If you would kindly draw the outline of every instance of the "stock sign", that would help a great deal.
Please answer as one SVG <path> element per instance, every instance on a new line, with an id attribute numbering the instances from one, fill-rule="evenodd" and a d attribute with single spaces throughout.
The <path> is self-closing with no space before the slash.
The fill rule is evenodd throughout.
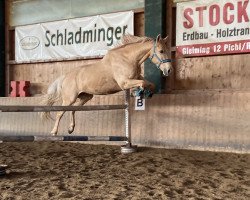
<path id="1" fill-rule="evenodd" d="M 177 5 L 177 37 L 176 41 L 177 51 L 178 55 L 190 56 L 194 56 L 215 55 L 220 54 L 243 53 L 250 52 L 250 5 L 249 0 L 209 0 L 205 1 L 195 1 L 179 3 Z"/>

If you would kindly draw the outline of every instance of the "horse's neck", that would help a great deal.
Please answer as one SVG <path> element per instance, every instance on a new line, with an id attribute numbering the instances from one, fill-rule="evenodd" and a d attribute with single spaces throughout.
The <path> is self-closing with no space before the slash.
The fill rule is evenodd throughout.
<path id="1" fill-rule="evenodd" d="M 128 64 L 131 66 L 139 67 L 150 55 L 150 51 L 152 47 L 153 43 L 153 41 L 146 41 L 148 42 L 139 43 L 135 43 L 129 44 L 122 48 L 115 48 L 115 49 L 110 51 L 106 54 L 102 60 L 104 62 L 110 62 L 110 59 L 115 55 L 117 60 L 117 56 L 119 56 L 129 58 Z M 118 53 L 115 53 L 116 52 Z M 113 54 L 114 53 L 116 54 Z"/>
<path id="2" fill-rule="evenodd" d="M 129 52 L 134 55 L 133 56 L 138 62 L 139 67 L 150 55 L 150 51 L 152 47 L 153 43 L 152 41 L 146 41 L 148 42 L 134 44 L 132 47 L 132 51 Z"/>

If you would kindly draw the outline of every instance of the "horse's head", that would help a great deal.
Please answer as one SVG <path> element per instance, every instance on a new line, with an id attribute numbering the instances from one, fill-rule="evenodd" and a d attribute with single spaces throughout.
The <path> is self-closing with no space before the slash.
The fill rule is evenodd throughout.
<path id="1" fill-rule="evenodd" d="M 154 64 L 163 72 L 163 75 L 167 76 L 171 73 L 172 67 L 170 56 L 170 52 L 167 47 L 166 42 L 167 44 L 167 38 L 169 37 L 163 38 L 161 38 L 161 35 L 158 35 L 154 43 L 150 53 L 150 57 L 149 57 Z"/>

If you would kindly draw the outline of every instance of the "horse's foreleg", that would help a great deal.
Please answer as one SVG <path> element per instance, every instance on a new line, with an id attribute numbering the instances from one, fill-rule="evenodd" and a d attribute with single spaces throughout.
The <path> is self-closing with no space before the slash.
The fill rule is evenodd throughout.
<path id="1" fill-rule="evenodd" d="M 143 80 L 129 79 L 124 81 L 123 81 L 121 85 L 120 83 L 120 87 L 124 90 L 133 88 L 137 87 L 141 87 L 142 88 L 146 87 L 146 82 Z"/>
<path id="2" fill-rule="evenodd" d="M 151 92 L 155 92 L 155 84 L 150 82 L 146 80 L 145 79 L 147 86 L 146 86 Z"/>
<path id="3" fill-rule="evenodd" d="M 125 90 L 128 89 L 139 87 L 143 89 L 146 88 L 148 88 L 153 91 L 155 87 L 153 83 L 150 82 L 143 79 L 144 80 L 129 79 L 127 80 L 126 80 L 121 84 L 120 85 L 121 89 Z"/>
<path id="4" fill-rule="evenodd" d="M 153 92 L 155 91 L 155 84 L 149 81 L 145 80 L 143 76 L 140 75 L 139 78 L 139 80 L 144 80 L 146 83 L 148 89 Z"/>
<path id="5" fill-rule="evenodd" d="M 90 95 L 86 94 L 84 95 L 80 95 L 79 97 L 79 101 L 78 101 L 73 105 L 78 106 L 84 105 L 87 101 L 89 101 L 91 98 L 92 100 L 93 95 Z M 70 112 L 70 124 L 68 129 L 68 133 L 70 134 L 74 131 L 75 125 L 75 111 L 71 111 L 73 112 Z"/>

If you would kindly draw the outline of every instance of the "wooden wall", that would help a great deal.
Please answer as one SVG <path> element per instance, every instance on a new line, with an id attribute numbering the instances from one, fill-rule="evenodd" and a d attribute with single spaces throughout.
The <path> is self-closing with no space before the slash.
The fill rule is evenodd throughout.
<path id="1" fill-rule="evenodd" d="M 132 114 L 131 118 L 132 124 L 132 142 L 137 145 L 158 147 L 171 148 L 180 148 L 200 150 L 220 151 L 246 153 L 250 153 L 250 139 L 249 135 L 250 131 L 250 92 L 226 91 L 219 93 L 214 91 L 206 92 L 193 91 L 192 93 L 166 94 L 161 94 L 155 95 L 152 99 L 146 100 L 146 111 L 136 111 L 131 107 Z M 114 111 L 102 111 L 76 112 L 76 125 L 74 135 L 81 135 L 96 136 L 111 135 L 124 136 L 125 129 L 124 124 L 124 112 L 120 110 Z M 53 120 L 42 122 L 37 113 L 0 113 L 0 135 L 50 135 L 54 122 Z M 41 97 L 32 97 L 28 98 L 0 98 L 0 105 L 37 105 L 42 100 Z M 88 104 L 118 104 L 123 102 L 123 98 L 122 94 L 114 94 L 116 95 L 97 96 Z M 58 135 L 68 135 L 67 130 L 69 123 L 69 116 L 67 112 L 61 122 Z M 131 105 L 134 103 L 132 98 Z"/>
<path id="2" fill-rule="evenodd" d="M 54 81 L 55 79 L 64 74 L 69 72 L 73 69 L 82 65 L 94 62 L 96 62 L 96 58 L 91 60 L 84 60 L 57 62 L 36 63 L 28 64 L 14 64 L 10 66 L 10 80 L 29 80 L 31 83 L 31 92 L 32 96 L 40 95 L 41 94 L 46 92 L 48 85 Z"/>
<path id="3" fill-rule="evenodd" d="M 250 69 L 247 64 L 250 63 L 250 58 L 249 54 L 239 54 L 237 55 L 212 56 L 208 57 L 183 58 L 178 59 L 175 67 L 174 82 L 173 89 L 176 90 L 250 90 Z"/>

